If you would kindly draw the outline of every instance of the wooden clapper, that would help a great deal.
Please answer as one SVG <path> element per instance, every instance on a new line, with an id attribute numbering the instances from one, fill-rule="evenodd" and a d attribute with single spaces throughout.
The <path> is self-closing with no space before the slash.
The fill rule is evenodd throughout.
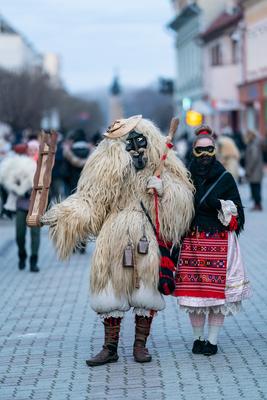
<path id="1" fill-rule="evenodd" d="M 49 190 L 51 182 L 52 170 L 54 164 L 55 158 L 55 154 L 57 146 L 57 134 L 54 130 L 49 133 L 42 131 L 38 158 L 37 162 L 37 166 L 34 178 L 34 182 L 32 191 L 30 199 L 30 205 L 27 217 L 27 225 L 30 227 L 34 227 L 41 226 L 40 220 L 41 216 L 45 213 L 47 206 L 48 202 Z"/>

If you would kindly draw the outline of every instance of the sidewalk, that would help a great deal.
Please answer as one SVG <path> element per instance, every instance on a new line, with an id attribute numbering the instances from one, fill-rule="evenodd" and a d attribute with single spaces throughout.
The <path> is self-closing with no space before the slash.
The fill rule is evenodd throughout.
<path id="1" fill-rule="evenodd" d="M 18 270 L 16 249 L 13 239 L 13 224 L 0 220 L 0 294 L 0 400 L 120 400 L 124 399 L 173 400 L 208 400 L 267 399 L 267 237 L 267 181 L 265 180 L 264 194 L 265 204 L 265 213 L 247 213 L 246 231 L 241 236 L 241 245 L 254 292 L 251 300 L 244 303 L 244 310 L 234 318 L 228 318 L 221 334 L 218 354 L 211 358 L 191 354 L 192 336 L 190 325 L 186 315 L 178 311 L 175 298 L 167 298 L 167 309 L 158 315 L 153 323 L 152 332 L 148 345 L 154 360 L 149 364 L 140 365 L 133 361 L 132 352 L 134 329 L 134 316 L 129 312 L 123 323 L 119 350 L 120 358 L 117 363 L 90 369 L 85 364 L 85 359 L 101 349 L 103 338 L 103 329 L 99 320 L 90 308 L 88 294 L 89 256 L 94 248 L 92 243 L 87 250 L 87 255 L 75 254 L 68 263 L 57 262 L 52 245 L 48 238 L 46 228 L 42 232 L 42 248 L 40 262 L 41 273 L 35 274 Z M 244 186 L 241 190 L 245 207 L 250 208 L 248 188 Z"/>

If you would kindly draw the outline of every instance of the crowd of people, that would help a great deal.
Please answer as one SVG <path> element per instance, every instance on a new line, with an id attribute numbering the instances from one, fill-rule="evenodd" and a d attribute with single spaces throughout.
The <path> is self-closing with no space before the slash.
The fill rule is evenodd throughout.
<path id="1" fill-rule="evenodd" d="M 15 137 L 9 133 L 0 137 L 0 212 L 2 217 L 10 217 L 15 216 L 16 222 L 16 240 L 18 248 L 19 269 L 25 269 L 27 257 L 25 241 L 27 228 L 26 217 L 28 209 L 32 183 L 38 152 L 38 134 L 27 132 L 19 138 L 19 143 L 16 143 Z M 240 132 L 233 133 L 228 127 L 218 136 L 214 134 L 217 151 L 217 158 L 221 163 L 232 175 L 237 182 L 242 183 L 246 180 L 250 186 L 253 203 L 252 211 L 262 211 L 261 185 L 263 177 L 263 168 L 266 157 L 265 150 L 258 135 L 252 131 L 248 131 L 244 137 Z M 62 133 L 58 133 L 58 141 L 54 167 L 52 173 L 52 180 L 50 192 L 50 201 L 57 201 L 75 192 L 81 172 L 89 156 L 101 140 L 101 135 L 97 132 L 89 141 L 83 129 L 78 129 L 63 137 Z M 190 168 L 192 149 L 192 142 L 186 132 L 180 136 L 176 144 L 176 153 L 185 163 Z M 31 235 L 30 271 L 35 272 L 40 271 L 37 265 L 38 259 L 38 252 L 40 244 L 40 228 L 29 228 Z M 86 249 L 86 243 L 80 243 L 79 248 L 73 250 L 84 253 Z M 20 171 L 24 171 L 24 183 L 23 176 Z"/>
<path id="2" fill-rule="evenodd" d="M 39 133 L 26 132 L 21 138 L 18 144 L 14 136 L 10 134 L 4 135 L 0 141 L 0 213 L 2 218 L 14 218 L 16 230 L 16 241 L 18 249 L 18 267 L 21 271 L 26 268 L 27 262 L 26 238 L 27 228 L 26 219 L 30 203 L 30 199 L 39 148 Z M 87 140 L 85 132 L 81 129 L 77 129 L 64 138 L 62 134 L 58 132 L 58 143 L 53 171 L 50 195 L 50 201 L 57 201 L 61 198 L 65 198 L 75 191 L 83 166 L 100 139 L 100 135 L 96 132 L 91 141 Z M 29 258 L 30 272 L 39 272 L 38 261 L 38 255 L 40 244 L 40 227 L 32 227 L 28 228 L 31 238 L 30 245 L 31 253 Z M 85 245 L 78 248 L 81 253 L 85 252 Z"/>
<path id="3" fill-rule="evenodd" d="M 91 306 L 103 320 L 105 333 L 105 343 L 100 353 L 88 360 L 86 364 L 90 367 L 118 361 L 117 352 L 121 322 L 126 311 L 134 307 L 136 327 L 133 354 L 136 362 L 149 362 L 151 358 L 146 345 L 154 315 L 165 308 L 164 295 L 176 295 L 179 307 L 187 312 L 193 329 L 194 340 L 192 350 L 193 354 L 214 355 L 218 352 L 217 342 L 220 329 L 224 322 L 225 316 L 232 315 L 239 311 L 242 301 L 250 296 L 250 289 L 238 243 L 238 235 L 243 230 L 245 221 L 243 207 L 237 184 L 246 179 L 250 186 L 252 198 L 254 202 L 253 211 L 262 211 L 261 186 L 263 176 L 264 156 L 263 147 L 256 133 L 248 131 L 244 138 L 240 134 L 230 135 L 228 131 L 217 137 L 209 126 L 203 126 L 196 130 L 192 143 L 185 134 L 178 140 L 175 153 L 168 154 L 173 145 L 168 140 L 161 160 L 165 165 L 162 177 L 154 171 L 164 140 L 159 131 L 151 122 L 137 115 L 128 119 L 115 121 L 103 136 L 96 134 L 90 143 L 83 129 L 77 129 L 66 137 L 59 133 L 51 184 L 50 201 L 57 201 L 41 218 L 42 225 L 49 225 L 57 251 L 63 260 L 79 249 L 84 254 L 88 237 L 98 237 L 91 268 Z M 40 227 L 31 228 L 30 258 L 27 254 L 26 237 L 27 227 L 26 220 L 39 148 L 39 136 L 30 134 L 20 143 L 11 144 L 8 140 L 2 146 L 0 166 L 0 181 L 3 203 L 3 215 L 10 217 L 15 216 L 16 240 L 18 251 L 18 267 L 21 271 L 26 268 L 28 257 L 31 272 L 38 272 L 38 254 L 40 243 Z M 207 318 L 209 327 L 208 337 L 205 341 L 204 328 Z M 102 144 L 94 151 L 100 140 Z"/>

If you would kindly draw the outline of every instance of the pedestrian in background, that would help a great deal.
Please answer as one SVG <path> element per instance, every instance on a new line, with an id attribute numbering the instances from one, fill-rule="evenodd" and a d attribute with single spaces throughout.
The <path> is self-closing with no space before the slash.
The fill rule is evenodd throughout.
<path id="1" fill-rule="evenodd" d="M 188 151 L 188 140 L 189 142 L 188 136 L 188 132 L 185 131 L 178 139 L 175 146 L 176 150 L 176 153 L 181 160 L 185 163 L 186 163 L 186 155 Z"/>
<path id="2" fill-rule="evenodd" d="M 238 181 L 239 173 L 239 169 L 240 153 L 233 139 L 229 135 L 223 134 L 217 137 L 217 158 L 225 168 L 226 170 L 230 172 L 236 181 Z"/>
<path id="3" fill-rule="evenodd" d="M 26 241 L 26 236 L 27 228 L 26 219 L 29 208 L 31 191 L 33 186 L 33 180 L 36 168 L 36 162 L 38 157 L 39 143 L 37 140 L 31 140 L 26 144 L 18 145 L 16 150 L 21 154 L 12 155 L 1 162 L 0 171 L 0 182 L 8 193 L 6 202 L 4 206 L 7 211 L 11 214 L 16 213 L 16 241 L 18 248 L 19 261 L 18 266 L 20 270 L 25 269 L 27 260 Z M 40 228 L 36 227 L 37 228 L 29 228 L 31 236 L 31 241 L 30 272 L 39 272 L 39 269 L 37 265 L 38 259 L 38 254 L 40 242 Z"/>
<path id="4" fill-rule="evenodd" d="M 77 129 L 74 133 L 70 138 L 70 141 L 65 143 L 63 151 L 63 155 L 65 159 L 64 170 L 65 181 L 67 189 L 66 192 L 67 196 L 71 194 L 76 190 L 78 181 L 82 170 L 88 158 L 90 153 L 89 144 L 86 139 L 86 133 L 81 129 Z"/>
<path id="5" fill-rule="evenodd" d="M 72 137 L 72 142 L 67 142 L 63 150 L 63 154 L 65 158 L 64 172 L 65 176 L 65 181 L 67 190 L 66 192 L 67 196 L 75 192 L 77 187 L 78 181 L 83 168 L 89 156 L 90 152 L 90 146 L 86 139 L 86 133 L 81 129 L 77 129 L 74 133 Z M 78 249 L 81 254 L 84 254 L 86 250 L 86 242 L 82 242 L 78 244 Z M 73 250 L 76 252 L 76 249 Z"/>
<path id="6" fill-rule="evenodd" d="M 63 183 L 64 173 L 63 171 L 64 167 L 63 144 L 63 135 L 59 132 L 58 131 L 57 142 L 57 147 L 55 155 L 55 160 L 54 165 L 52 171 L 52 178 L 50 192 L 50 196 L 52 201 L 58 201 L 62 194 L 63 196 L 64 194 L 64 187 Z"/>
<path id="7" fill-rule="evenodd" d="M 250 130 L 246 135 L 246 139 L 247 145 L 245 155 L 245 163 L 246 177 L 248 182 L 250 186 L 251 194 L 254 204 L 252 211 L 262 211 L 262 205 L 261 186 L 263 175 L 263 157 L 262 146 L 260 140 L 258 136 L 255 132 Z"/>
<path id="8" fill-rule="evenodd" d="M 19 258 L 19 263 L 18 267 L 22 270 L 25 269 L 26 265 L 27 254 L 26 249 L 26 237 L 27 227 L 26 218 L 28 213 L 30 202 L 30 198 L 32 187 L 30 189 L 26 190 L 24 194 L 20 195 L 17 199 L 16 222 L 16 240 L 18 248 Z M 30 272 L 39 272 L 39 269 L 37 265 L 38 261 L 38 255 L 40 243 L 40 227 L 31 227 L 27 229 L 31 230 L 30 231 L 31 241 Z M 37 163 L 39 147 L 39 142 L 33 139 L 28 142 L 27 147 L 27 156 L 29 157 L 29 161 L 33 160 Z"/>

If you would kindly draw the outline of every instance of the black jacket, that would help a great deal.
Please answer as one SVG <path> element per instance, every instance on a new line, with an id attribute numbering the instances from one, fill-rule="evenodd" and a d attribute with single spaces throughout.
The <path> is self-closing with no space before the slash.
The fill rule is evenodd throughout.
<path id="1" fill-rule="evenodd" d="M 232 200 L 237 207 L 238 213 L 238 230 L 236 231 L 237 235 L 243 228 L 245 220 L 243 207 L 236 183 L 233 177 L 230 173 L 226 173 L 217 185 L 207 197 L 202 204 L 199 204 L 201 199 L 213 184 L 225 170 L 225 169 L 219 161 L 215 160 L 213 164 L 206 175 L 199 175 L 198 173 L 197 166 L 192 162 L 189 168 L 196 191 L 195 194 L 195 216 L 191 225 L 191 229 L 197 229 L 201 231 L 213 233 L 227 230 L 228 228 L 221 224 L 218 218 L 218 211 L 221 207 L 220 199 L 223 200 Z"/>

